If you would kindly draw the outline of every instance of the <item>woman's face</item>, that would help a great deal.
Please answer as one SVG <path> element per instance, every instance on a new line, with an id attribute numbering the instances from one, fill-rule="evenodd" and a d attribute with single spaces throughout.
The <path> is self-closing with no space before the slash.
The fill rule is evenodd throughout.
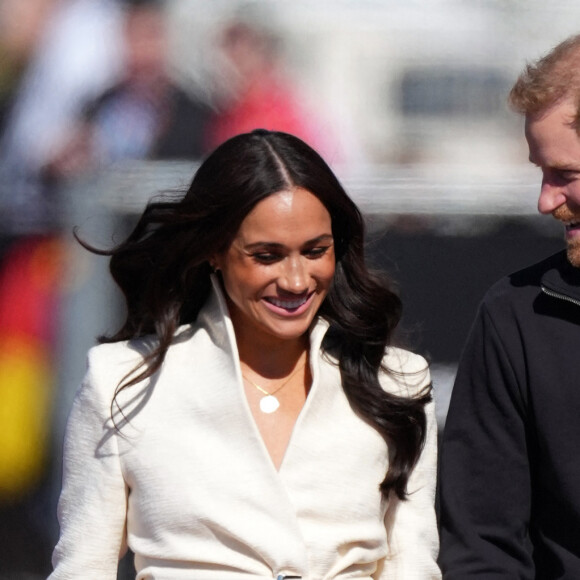
<path id="1" fill-rule="evenodd" d="M 259 202 L 245 218 L 229 248 L 213 258 L 212 262 L 221 272 L 232 319 L 238 340 L 252 340 L 262 344 L 279 340 L 294 340 L 304 335 L 328 292 L 335 271 L 335 257 L 330 215 L 319 199 L 305 189 L 297 188 L 290 191 L 281 191 Z"/>

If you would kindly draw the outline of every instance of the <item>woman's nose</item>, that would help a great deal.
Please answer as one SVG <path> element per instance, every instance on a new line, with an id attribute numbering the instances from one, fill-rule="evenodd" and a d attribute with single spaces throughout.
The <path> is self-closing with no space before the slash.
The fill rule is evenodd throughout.
<path id="1" fill-rule="evenodd" d="M 304 263 L 302 257 L 291 257 L 286 260 L 284 264 L 284 268 L 281 276 L 279 282 L 280 287 L 284 290 L 294 293 L 302 293 L 308 289 L 308 274 Z"/>

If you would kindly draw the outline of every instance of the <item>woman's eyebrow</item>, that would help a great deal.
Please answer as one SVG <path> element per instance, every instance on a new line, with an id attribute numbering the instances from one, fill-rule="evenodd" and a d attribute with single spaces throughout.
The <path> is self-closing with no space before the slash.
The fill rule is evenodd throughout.
<path id="1" fill-rule="evenodd" d="M 284 245 L 280 243 L 263 241 L 258 241 L 260 242 L 255 242 L 244 246 L 244 250 L 250 250 L 267 248 L 276 249 L 283 249 Z"/>
<path id="2" fill-rule="evenodd" d="M 261 248 L 283 249 L 285 245 L 281 243 L 268 241 L 258 241 L 245 245 L 243 249 L 249 250 Z M 322 242 L 330 242 L 333 240 L 333 236 L 330 234 L 323 234 L 312 239 L 305 241 L 303 246 L 310 245 Z"/>
<path id="3" fill-rule="evenodd" d="M 306 242 L 306 244 L 310 244 L 322 242 L 329 242 L 333 241 L 333 237 L 332 234 L 323 234 Z"/>

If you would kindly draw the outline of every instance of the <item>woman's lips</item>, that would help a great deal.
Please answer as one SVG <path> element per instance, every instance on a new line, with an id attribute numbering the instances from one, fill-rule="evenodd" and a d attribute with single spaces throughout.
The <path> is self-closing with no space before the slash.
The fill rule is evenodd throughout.
<path id="1" fill-rule="evenodd" d="M 301 314 L 308 309 L 316 292 L 311 292 L 298 297 L 286 297 L 274 296 L 264 297 L 263 300 L 269 310 L 284 316 L 292 316 Z"/>

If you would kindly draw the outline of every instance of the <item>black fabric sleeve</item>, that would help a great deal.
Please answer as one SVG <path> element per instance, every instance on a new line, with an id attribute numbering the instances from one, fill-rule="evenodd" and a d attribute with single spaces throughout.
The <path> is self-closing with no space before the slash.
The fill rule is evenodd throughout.
<path id="1" fill-rule="evenodd" d="M 522 360 L 523 354 L 516 323 L 505 320 L 505 312 L 496 318 L 501 324 L 500 332 L 485 305 L 480 309 L 461 359 L 445 427 L 441 452 L 440 491 L 440 524 L 441 542 L 440 563 L 444 580 L 468 580 L 474 578 L 490 580 L 534 579 L 535 575 L 528 533 L 531 504 L 531 483 L 526 428 L 525 377 L 518 376 L 513 361 Z"/>

